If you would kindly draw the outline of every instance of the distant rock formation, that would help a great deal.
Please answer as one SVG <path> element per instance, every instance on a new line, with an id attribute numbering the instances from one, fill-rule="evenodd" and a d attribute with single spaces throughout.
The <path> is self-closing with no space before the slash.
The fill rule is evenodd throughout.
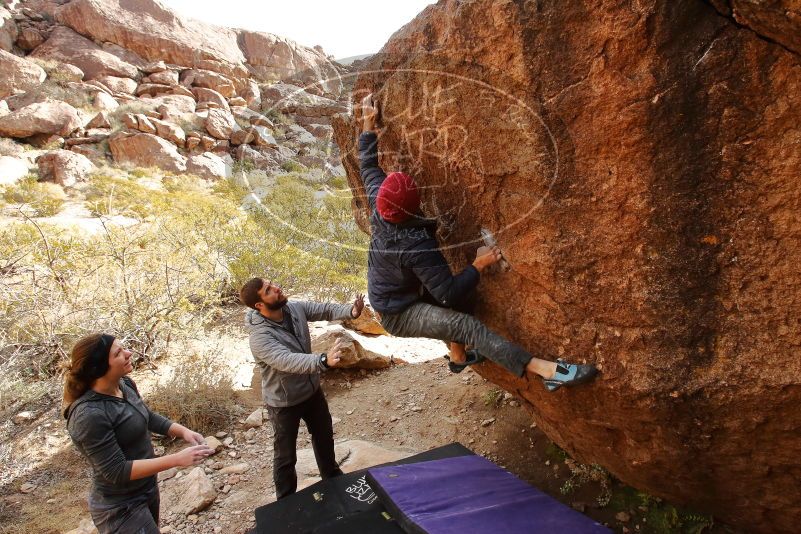
<path id="1" fill-rule="evenodd" d="M 0 134 L 35 146 L 70 150 L 101 164 L 111 158 L 115 163 L 159 167 L 172 172 L 188 172 L 213 180 L 231 176 L 234 157 L 248 167 L 277 172 L 288 159 L 320 168 L 338 166 L 337 150 L 324 144 L 332 139 L 330 116 L 344 110 L 342 75 L 349 70 L 330 60 L 320 47 L 309 48 L 271 34 L 226 28 L 184 19 L 155 0 L 29 0 L 0 10 Z M 273 118 L 288 117 L 292 128 L 278 133 Z"/>
<path id="2" fill-rule="evenodd" d="M 154 0 L 136 0 L 125 2 L 117 0 L 73 0 L 56 10 L 57 21 L 96 41 L 113 43 L 152 61 L 160 60 L 185 66 L 199 66 L 201 62 L 210 60 L 229 65 L 230 72 L 224 73 L 246 78 L 251 70 L 257 78 L 277 80 L 297 78 L 304 83 L 315 83 L 322 80 L 325 90 L 339 90 L 337 78 L 341 70 L 321 51 L 299 45 L 291 40 L 266 33 L 220 27 L 181 17 Z"/>
<path id="3" fill-rule="evenodd" d="M 788 2 L 665 0 L 542 3 L 498 0 L 446 1 L 430 6 L 365 63 L 353 100 L 373 91 L 383 105 L 384 123 L 380 143 L 384 168 L 412 173 L 422 185 L 426 214 L 440 218 L 440 238 L 456 271 L 472 260 L 482 226 L 494 231 L 512 271 L 482 276 L 480 318 L 540 356 L 597 362 L 604 372 L 592 385 L 548 393 L 537 378 L 516 378 L 492 363 L 477 367 L 479 373 L 524 398 L 540 428 L 580 461 L 598 463 L 635 487 L 715 515 L 754 532 L 794 532 L 801 519 L 801 356 L 801 303 L 801 217 L 801 58 L 798 54 L 798 14 Z M 339 115 L 334 130 L 356 198 L 356 217 L 365 225 L 364 199 L 358 172 L 355 124 Z"/>

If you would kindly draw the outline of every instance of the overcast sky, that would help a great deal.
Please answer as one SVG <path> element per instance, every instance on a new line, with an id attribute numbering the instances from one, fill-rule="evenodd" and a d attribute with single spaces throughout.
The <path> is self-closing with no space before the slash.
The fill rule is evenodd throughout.
<path id="1" fill-rule="evenodd" d="M 410 21 L 428 5 L 436 2 L 428 0 L 397 0 L 390 2 L 370 2 L 363 0 L 292 0 L 257 2 L 241 0 L 162 0 L 163 3 L 183 16 L 219 25 L 268 32 L 287 37 L 307 46 L 321 45 L 327 54 L 340 58 L 377 52 L 395 31 Z"/>

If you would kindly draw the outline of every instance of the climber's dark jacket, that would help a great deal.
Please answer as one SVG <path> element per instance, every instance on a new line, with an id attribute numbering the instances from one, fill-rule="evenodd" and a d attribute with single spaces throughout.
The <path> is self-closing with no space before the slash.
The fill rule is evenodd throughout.
<path id="1" fill-rule="evenodd" d="M 393 224 L 383 219 L 376 210 L 376 200 L 380 186 L 387 176 L 378 164 L 377 137 L 374 132 L 363 132 L 359 138 L 360 172 L 369 201 L 371 216 L 371 238 L 368 261 L 368 291 L 370 303 L 380 314 L 398 314 L 420 298 L 426 289 L 442 306 L 455 307 L 477 286 L 480 276 L 478 270 L 471 265 L 457 275 L 452 274 L 434 236 L 436 224 L 434 220 L 416 217 L 399 224 Z"/>
<path id="2" fill-rule="evenodd" d="M 65 413 L 69 435 L 77 448 L 89 461 L 94 473 L 91 499 L 95 502 L 111 505 L 124 502 L 135 496 L 143 494 L 156 487 L 156 475 L 134 480 L 130 479 L 133 461 L 155 457 L 151 439 L 151 432 L 166 435 L 173 421 L 151 411 L 142 400 L 133 381 L 126 376 L 119 380 L 123 398 L 102 394 L 90 389 L 70 405 Z"/>

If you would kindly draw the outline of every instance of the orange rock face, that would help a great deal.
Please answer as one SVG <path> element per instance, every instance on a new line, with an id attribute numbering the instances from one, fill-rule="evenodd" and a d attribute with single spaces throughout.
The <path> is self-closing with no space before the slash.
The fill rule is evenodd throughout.
<path id="1" fill-rule="evenodd" d="M 352 100 L 373 91 L 384 107 L 380 143 L 383 168 L 411 173 L 423 188 L 425 212 L 440 219 L 440 240 L 455 271 L 472 260 L 482 226 L 494 232 L 512 270 L 481 277 L 479 316 L 490 325 L 542 357 L 597 362 L 603 373 L 592 385 L 548 393 L 538 379 L 518 379 L 492 363 L 479 366 L 478 372 L 522 398 L 543 431 L 583 463 L 599 463 L 628 484 L 757 532 L 793 532 L 801 519 L 801 321 L 801 248 L 801 56 L 720 15 L 710 4 L 694 0 L 644 0 L 639 3 L 467 1 L 449 0 L 431 6 L 401 30 L 363 68 Z M 356 124 L 339 116 L 334 128 L 355 197 L 355 215 L 364 228 L 364 202 L 355 150 Z"/>

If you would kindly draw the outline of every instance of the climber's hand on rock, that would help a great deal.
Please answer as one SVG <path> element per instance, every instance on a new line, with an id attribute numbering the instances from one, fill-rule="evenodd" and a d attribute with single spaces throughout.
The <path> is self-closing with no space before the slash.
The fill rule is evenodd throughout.
<path id="1" fill-rule="evenodd" d="M 483 246 L 478 248 L 475 261 L 473 262 L 473 266 L 480 272 L 484 269 L 498 262 L 503 258 L 499 247 L 491 247 Z"/>
<path id="2" fill-rule="evenodd" d="M 378 117 L 378 105 L 371 92 L 361 100 L 360 108 L 362 131 L 371 131 L 375 129 L 376 124 Z"/>

